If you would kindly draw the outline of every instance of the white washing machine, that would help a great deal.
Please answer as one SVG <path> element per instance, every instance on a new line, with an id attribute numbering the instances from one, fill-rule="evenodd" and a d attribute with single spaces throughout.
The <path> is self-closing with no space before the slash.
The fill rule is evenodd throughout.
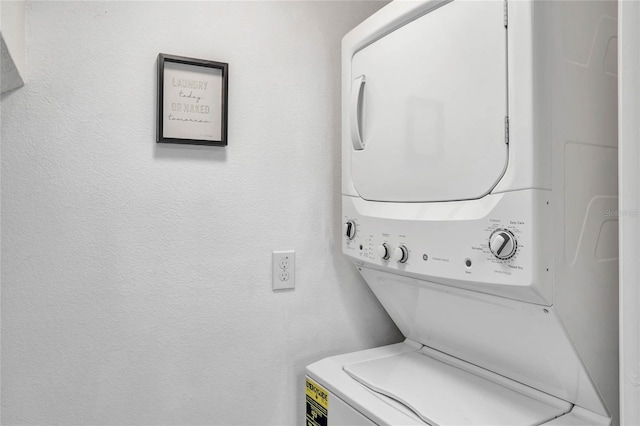
<path id="1" fill-rule="evenodd" d="M 324 359 L 307 367 L 307 425 L 597 425 L 618 424 L 617 157 L 617 5 L 615 1 L 430 1 L 393 1 L 348 34 L 342 44 L 343 129 L 342 174 L 343 249 L 406 338 L 403 343 Z"/>

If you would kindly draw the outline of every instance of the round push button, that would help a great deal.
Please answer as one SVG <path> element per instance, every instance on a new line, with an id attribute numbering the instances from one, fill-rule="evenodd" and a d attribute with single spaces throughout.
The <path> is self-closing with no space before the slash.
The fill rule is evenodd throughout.
<path id="1" fill-rule="evenodd" d="M 377 247 L 377 252 L 380 258 L 384 260 L 388 260 L 390 257 L 390 248 L 388 244 L 384 243 Z"/>
<path id="2" fill-rule="evenodd" d="M 404 263 L 407 261 L 408 257 L 408 250 L 404 245 L 397 246 L 394 251 L 393 257 L 393 259 L 400 263 Z"/>

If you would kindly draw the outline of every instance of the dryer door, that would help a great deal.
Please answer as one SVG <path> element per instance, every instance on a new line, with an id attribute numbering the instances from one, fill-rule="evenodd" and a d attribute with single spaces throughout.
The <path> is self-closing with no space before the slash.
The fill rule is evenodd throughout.
<path id="1" fill-rule="evenodd" d="M 505 141 L 505 118 L 507 114 L 506 39 L 503 1 L 453 1 L 399 28 L 360 50 L 353 57 L 351 94 L 350 111 L 345 111 L 350 126 L 353 149 L 351 157 L 352 178 L 359 195 L 367 200 L 405 202 L 421 202 L 476 199 L 488 194 L 504 173 L 508 158 L 508 146 Z"/>

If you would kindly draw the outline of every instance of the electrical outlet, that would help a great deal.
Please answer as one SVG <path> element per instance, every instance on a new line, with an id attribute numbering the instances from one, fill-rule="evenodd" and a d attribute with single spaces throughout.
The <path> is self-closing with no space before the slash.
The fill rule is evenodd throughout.
<path id="1" fill-rule="evenodd" d="M 272 290 L 292 289 L 295 288 L 295 251 L 291 250 L 286 251 L 276 251 L 272 252 Z"/>
<path id="2" fill-rule="evenodd" d="M 287 256 L 283 257 L 282 257 L 279 262 L 279 265 L 281 269 L 286 270 L 289 266 L 289 257 Z"/>

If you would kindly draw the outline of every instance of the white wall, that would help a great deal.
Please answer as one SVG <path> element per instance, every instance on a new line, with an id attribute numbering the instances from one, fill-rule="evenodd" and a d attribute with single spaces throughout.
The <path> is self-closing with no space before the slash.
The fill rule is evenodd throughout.
<path id="1" fill-rule="evenodd" d="M 640 85 L 638 78 L 640 71 L 640 1 L 621 1 L 619 5 L 619 134 L 620 246 L 620 324 L 621 328 L 620 345 L 621 425 L 640 425 L 640 267 L 639 263 L 640 251 L 640 225 L 639 221 L 640 201 Z"/>
<path id="2" fill-rule="evenodd" d="M 301 424 L 304 365 L 328 355 L 399 341 L 399 334 L 352 266 L 340 255 L 339 156 L 339 48 L 342 35 L 382 5 L 378 2 L 31 2 L 27 3 L 27 86 L 2 97 L 2 424 Z M 159 52 L 230 62 L 229 146 L 225 148 L 155 145 L 156 57 Z M 296 291 L 271 292 L 271 250 L 296 249 Z"/>

